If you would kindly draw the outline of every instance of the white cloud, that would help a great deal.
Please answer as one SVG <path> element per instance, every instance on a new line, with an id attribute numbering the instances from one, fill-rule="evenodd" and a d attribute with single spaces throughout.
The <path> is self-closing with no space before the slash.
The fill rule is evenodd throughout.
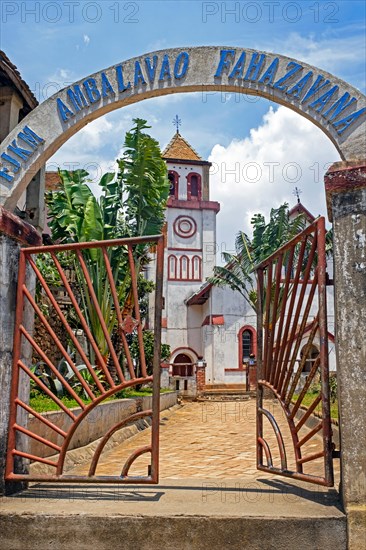
<path id="1" fill-rule="evenodd" d="M 249 234 L 251 229 L 250 220 L 254 213 L 261 212 L 267 216 L 272 207 L 277 207 L 285 201 L 292 205 L 296 202 L 292 192 L 296 186 L 302 189 L 301 201 L 315 216 L 319 214 L 326 215 L 326 209 L 323 177 L 328 165 L 340 159 L 336 149 L 327 137 L 309 121 L 281 105 L 275 112 L 272 107 L 263 118 L 262 124 L 250 131 L 250 136 L 242 140 L 233 140 L 226 148 L 219 144 L 213 147 L 209 160 L 213 163 L 211 178 L 211 199 L 221 202 L 221 210 L 217 218 L 217 242 L 220 250 L 233 250 L 235 235 L 241 229 Z"/>
<path id="2" fill-rule="evenodd" d="M 115 162 L 122 154 L 123 149 L 122 145 L 127 131 L 131 129 L 132 125 L 132 118 L 139 115 L 144 118 L 141 108 L 140 112 L 136 112 L 136 106 L 131 106 L 133 109 L 120 110 L 97 119 L 90 123 L 73 136 L 51 157 L 47 163 L 47 170 L 65 169 L 69 170 L 78 169 L 84 169 L 88 171 L 92 180 L 95 185 L 92 185 L 93 189 L 98 192 L 96 184 L 100 179 L 103 173 L 116 170 L 117 167 Z M 153 123 L 157 122 L 153 116 L 149 116 L 149 123 Z"/>
<path id="3" fill-rule="evenodd" d="M 77 80 L 77 76 L 74 72 L 64 68 L 57 68 L 54 72 L 47 77 L 44 81 L 40 83 L 40 88 L 37 94 L 37 97 L 40 102 L 42 102 L 49 98 L 54 94 L 57 93 L 65 87 L 69 86 Z"/>
<path id="4" fill-rule="evenodd" d="M 86 46 L 88 46 L 90 42 L 90 37 L 86 34 L 84 34 L 83 37 L 83 41 Z"/>
<path id="5" fill-rule="evenodd" d="M 47 79 L 50 82 L 54 82 L 64 86 L 74 81 L 75 75 L 73 72 L 68 69 L 62 68 L 57 68 L 54 73 L 50 75 Z"/>
<path id="6" fill-rule="evenodd" d="M 58 166 L 64 169 L 74 163 L 80 168 L 96 163 L 100 168 L 95 179 L 100 177 L 102 170 L 107 171 L 111 170 L 114 165 L 114 161 L 122 155 L 125 135 L 133 126 L 133 118 L 142 118 L 148 121 L 148 125 L 153 127 L 148 132 L 164 146 L 171 138 L 173 134 L 173 125 L 162 123 L 161 116 L 157 113 L 157 109 L 147 101 L 142 103 L 131 105 L 115 111 L 97 119 L 90 123 L 73 136 L 49 159 L 48 164 L 53 171 Z"/>
<path id="7" fill-rule="evenodd" d="M 275 207 L 285 202 L 295 204 L 293 191 L 296 186 L 302 189 L 301 201 L 315 215 L 326 213 L 323 177 L 328 165 L 340 159 L 331 141 L 314 125 L 303 117 L 280 105 L 277 110 L 270 108 L 259 125 L 252 129 L 246 138 L 233 140 L 226 146 L 219 144 L 228 142 L 216 133 L 217 142 L 212 149 L 209 159 L 213 164 L 211 178 L 211 199 L 221 202 L 221 210 L 217 217 L 217 241 L 221 250 L 232 250 L 236 233 L 241 229 L 250 232 L 250 219 L 255 212 L 262 212 L 268 216 L 271 207 Z M 64 169 L 85 168 L 92 174 L 94 181 L 98 181 L 103 173 L 114 169 L 115 159 L 120 157 L 125 134 L 132 126 L 132 119 L 137 116 L 147 119 L 152 127 L 150 133 L 164 146 L 171 137 L 174 128 L 164 120 L 164 110 L 160 111 L 147 102 L 129 106 L 93 121 L 66 142 L 49 161 L 48 165 L 54 170 L 59 166 Z M 201 140 L 208 142 L 209 123 L 207 128 L 195 128 L 183 134 L 198 151 Z"/>
<path id="8" fill-rule="evenodd" d="M 304 36 L 296 32 L 291 33 L 286 37 L 282 37 L 280 40 L 271 38 L 269 42 L 265 40 L 260 42 L 259 48 L 274 53 L 285 52 L 288 57 L 292 57 L 330 72 L 344 78 L 346 77 L 348 68 L 352 67 L 353 72 L 354 84 L 360 88 L 364 88 L 364 69 L 363 58 L 359 54 L 365 50 L 365 33 L 356 28 L 354 34 L 344 33 L 344 37 L 340 37 L 342 33 L 335 37 L 328 33 L 323 35 L 319 38 L 315 38 L 312 34 Z M 358 74 L 354 75 L 355 68 L 358 67 Z"/>

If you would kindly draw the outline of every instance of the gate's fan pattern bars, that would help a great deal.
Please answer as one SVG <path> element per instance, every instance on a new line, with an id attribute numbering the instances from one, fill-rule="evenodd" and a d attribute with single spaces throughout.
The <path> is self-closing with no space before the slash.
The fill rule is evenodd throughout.
<path id="1" fill-rule="evenodd" d="M 157 483 L 158 479 L 158 455 L 159 423 L 161 312 L 164 244 L 162 235 L 131 239 L 49 246 L 22 249 L 20 253 L 16 319 L 14 338 L 10 432 L 8 444 L 7 480 L 121 482 Z M 135 412 L 124 418 L 111 419 L 111 424 L 99 442 L 91 461 L 88 476 L 74 477 L 65 473 L 65 461 L 72 439 L 81 423 L 88 422 L 90 412 L 108 398 L 127 388 L 146 383 L 153 384 L 152 409 Z M 97 476 L 96 472 L 100 455 L 113 434 L 124 426 L 142 417 L 152 417 L 151 443 L 135 451 L 121 467 L 121 476 Z M 156 264 L 153 365 L 147 363 L 145 355 L 139 286 L 139 275 L 144 270 L 149 246 L 156 247 Z M 29 387 L 34 393 L 48 396 L 65 418 L 61 425 L 36 411 L 28 402 Z M 143 453 L 151 453 L 151 462 L 146 477 L 136 478 L 129 474 L 130 465 Z M 45 347 L 30 326 L 28 320 L 33 309 L 36 324 L 53 344 Z M 48 472 L 32 474 L 23 470 L 27 461 L 44 465 Z M 43 427 L 42 435 L 28 428 L 27 419 L 35 416 Z M 67 406 L 62 396 L 74 399 L 77 409 Z M 54 285 L 45 274 L 45 270 L 54 273 Z M 32 448 L 43 449 L 38 454 L 29 450 L 33 441 Z M 55 330 L 54 318 L 62 330 Z M 81 332 L 84 337 L 83 343 L 78 336 Z"/>
<path id="2" fill-rule="evenodd" d="M 261 470 L 333 487 L 332 450 L 330 413 L 326 297 L 325 218 L 319 218 L 300 234 L 259 265 L 257 269 L 258 283 L 258 383 L 257 406 L 257 467 Z M 286 447 L 284 434 L 277 414 L 268 410 L 274 397 L 280 405 L 286 431 L 290 434 L 290 451 Z M 269 446 L 264 435 L 268 428 L 275 431 L 278 448 L 273 450 Z M 313 437 L 323 437 L 323 450 L 316 452 L 311 451 Z M 319 414 L 319 420 L 309 429 L 306 424 L 315 411 Z M 313 345 L 317 337 L 318 347 Z M 314 348 L 318 352 L 310 355 Z M 291 467 L 288 459 L 291 454 Z"/>

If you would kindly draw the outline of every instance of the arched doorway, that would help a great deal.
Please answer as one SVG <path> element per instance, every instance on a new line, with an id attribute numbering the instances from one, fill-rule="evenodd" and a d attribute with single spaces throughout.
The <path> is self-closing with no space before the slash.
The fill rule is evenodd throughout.
<path id="1" fill-rule="evenodd" d="M 171 360 L 171 367 L 170 371 L 171 379 L 171 386 L 182 395 L 186 397 L 194 397 L 196 394 L 196 386 L 195 367 L 197 360 L 197 354 L 192 350 L 184 348 L 178 348 L 172 353 Z"/>
<path id="2" fill-rule="evenodd" d="M 317 346 L 313 344 L 307 353 L 306 352 L 306 345 L 301 349 L 300 356 L 300 360 L 302 360 L 304 356 L 305 352 L 306 354 L 306 359 L 304 367 L 302 371 L 304 373 L 309 373 L 314 363 L 318 357 L 319 355 L 319 350 Z"/>
<path id="3" fill-rule="evenodd" d="M 172 375 L 175 376 L 186 377 L 193 376 L 194 372 L 194 364 L 191 359 L 187 354 L 183 353 L 179 353 L 175 358 L 173 364 L 172 371 Z"/>

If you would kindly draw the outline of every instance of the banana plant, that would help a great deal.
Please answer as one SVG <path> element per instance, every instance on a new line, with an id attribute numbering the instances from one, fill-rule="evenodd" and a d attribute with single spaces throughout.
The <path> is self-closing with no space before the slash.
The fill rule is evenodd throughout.
<path id="1" fill-rule="evenodd" d="M 49 223 L 53 240 L 62 243 L 96 241 L 156 234 L 160 232 L 164 221 L 165 206 L 169 191 L 166 165 L 162 158 L 159 146 L 156 140 L 143 131 L 148 128 L 145 120 L 135 118 L 132 130 L 126 134 L 125 149 L 122 158 L 118 160 L 118 173 L 105 173 L 99 183 L 101 194 L 98 199 L 90 188 L 88 180 L 89 174 L 84 170 L 77 170 L 73 172 L 60 171 L 61 187 L 58 191 L 49 193 L 46 198 L 50 219 Z M 109 334 L 113 334 L 116 324 L 116 313 L 110 287 L 106 282 L 107 278 L 106 269 L 101 249 L 85 249 L 82 253 Z M 75 261 L 74 267 L 81 294 L 82 309 L 101 354 L 106 357 L 108 353 L 108 346 L 95 308 L 79 263 Z M 108 254 L 120 305 L 122 306 L 129 295 L 131 286 L 126 249 L 122 247 L 109 247 Z M 135 256 L 137 274 L 147 259 L 147 246 L 136 246 Z M 91 360 L 95 356 L 90 349 Z"/>
<path id="2" fill-rule="evenodd" d="M 255 266 L 259 264 L 302 230 L 305 226 L 305 218 L 301 215 L 292 220 L 289 219 L 288 210 L 288 204 L 285 203 L 278 208 L 271 210 L 268 224 L 262 214 L 255 214 L 251 220 L 253 231 L 252 240 L 248 235 L 241 231 L 237 234 L 235 244 L 235 254 L 224 253 L 223 258 L 227 265 L 222 266 L 215 266 L 213 276 L 207 280 L 217 286 L 227 286 L 239 292 L 250 307 L 256 311 L 257 305 L 257 285 L 255 275 Z M 274 292 L 274 286 L 270 292 L 269 300 L 273 301 Z M 280 310 L 282 296 L 280 292 L 278 311 Z M 286 257 L 283 264 L 286 265 Z"/>

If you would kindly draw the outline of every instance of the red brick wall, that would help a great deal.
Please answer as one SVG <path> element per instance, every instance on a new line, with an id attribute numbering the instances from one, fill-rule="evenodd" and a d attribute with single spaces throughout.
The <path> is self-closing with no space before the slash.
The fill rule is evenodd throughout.
<path id="1" fill-rule="evenodd" d="M 205 387 L 205 367 L 202 367 L 196 366 L 196 384 L 197 392 L 198 394 L 204 391 Z"/>

